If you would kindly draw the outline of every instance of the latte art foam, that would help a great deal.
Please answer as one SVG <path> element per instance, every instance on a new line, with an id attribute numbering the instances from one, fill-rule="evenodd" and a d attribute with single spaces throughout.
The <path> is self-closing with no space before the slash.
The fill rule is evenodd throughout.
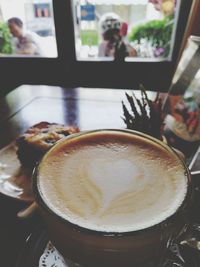
<path id="1" fill-rule="evenodd" d="M 143 229 L 157 224 L 173 214 L 182 203 L 185 197 L 187 189 L 187 178 L 182 164 L 176 155 L 155 143 L 140 136 L 122 132 L 102 131 L 104 132 L 96 132 L 84 135 L 61 142 L 50 151 L 44 158 L 39 168 L 38 181 L 39 190 L 45 203 L 57 214 L 69 221 L 82 227 L 98 231 L 113 232 L 128 232 Z"/>

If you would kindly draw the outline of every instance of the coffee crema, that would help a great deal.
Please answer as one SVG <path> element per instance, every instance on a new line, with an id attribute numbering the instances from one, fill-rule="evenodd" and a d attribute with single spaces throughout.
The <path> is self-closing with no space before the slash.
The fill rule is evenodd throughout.
<path id="1" fill-rule="evenodd" d="M 184 167 L 177 155 L 163 146 L 148 138 L 126 131 L 103 130 L 91 132 L 62 140 L 47 153 L 40 164 L 38 171 L 38 187 L 43 200 L 45 203 L 53 212 L 72 223 L 88 229 L 105 232 L 129 232 L 144 229 L 156 225 L 175 213 L 184 201 L 187 190 L 188 182 Z"/>

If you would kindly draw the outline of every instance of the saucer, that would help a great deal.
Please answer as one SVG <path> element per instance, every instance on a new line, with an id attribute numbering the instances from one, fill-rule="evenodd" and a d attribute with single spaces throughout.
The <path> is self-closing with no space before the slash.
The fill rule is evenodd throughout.
<path id="1" fill-rule="evenodd" d="M 0 193 L 11 198 L 22 201 L 27 202 L 32 202 L 34 199 L 32 193 L 31 180 L 31 176 L 32 170 L 26 169 L 22 167 L 18 159 L 16 152 L 17 149 L 14 141 L 7 146 L 1 149 L 0 152 Z"/>
<path id="2" fill-rule="evenodd" d="M 52 244 L 48 237 L 48 235 L 44 225 L 32 232 L 29 237 L 25 242 L 24 246 L 18 258 L 17 263 L 15 267 L 50 267 L 54 266 L 59 267 L 85 267 L 78 264 L 63 258 L 62 256 Z M 196 250 L 189 247 L 174 244 L 169 247 L 166 254 L 159 267 L 200 267 L 200 252 Z M 159 266 L 150 265 L 154 267 L 158 267 Z"/>

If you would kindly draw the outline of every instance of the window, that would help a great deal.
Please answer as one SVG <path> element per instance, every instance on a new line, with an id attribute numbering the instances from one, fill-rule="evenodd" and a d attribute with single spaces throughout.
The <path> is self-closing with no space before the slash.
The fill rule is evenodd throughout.
<path id="1" fill-rule="evenodd" d="M 125 54 L 125 61 L 158 61 L 171 60 L 172 55 L 180 5 L 181 0 L 93 0 L 73 0 L 75 33 L 76 56 L 78 60 L 94 60 L 98 61 L 113 60 L 118 51 Z M 126 47 L 122 48 L 122 41 Z"/>
<path id="2" fill-rule="evenodd" d="M 168 91 L 173 76 L 191 7 L 193 0 L 67 0 L 0 0 L 0 68 L 2 72 L 1 85 L 6 88 L 9 82 L 15 83 L 48 84 L 52 85 L 108 88 L 137 89 L 141 83 L 149 90 Z M 20 17 L 23 22 L 26 30 L 36 35 L 39 39 L 44 41 L 43 46 L 45 55 L 41 57 L 37 55 L 17 54 L 13 47 L 13 37 L 8 31 L 6 20 L 14 16 Z M 106 13 L 114 13 L 118 20 L 111 20 L 120 35 L 118 41 L 123 40 L 122 44 L 129 44 L 130 46 L 123 45 L 117 50 L 117 56 L 113 53 L 114 49 L 111 46 L 111 53 L 105 56 L 99 53 L 99 47 L 103 40 L 102 31 L 100 27 L 100 20 Z M 125 54 L 131 47 L 137 53 L 130 55 Z M 157 36 L 154 30 L 158 28 L 162 29 Z M 13 79 L 6 79 L 11 74 Z M 145 35 L 140 34 L 145 29 Z M 155 42 L 152 36 L 156 35 Z"/>
<path id="3" fill-rule="evenodd" d="M 137 89 L 141 83 L 149 90 L 153 90 L 168 91 L 176 66 L 179 53 L 191 7 L 193 1 L 183 0 L 82 0 L 70 0 L 69 4 L 73 14 L 74 47 L 73 70 L 72 74 L 77 85 L 91 87 L 133 88 Z M 102 28 L 109 28 L 109 24 L 114 26 L 117 31 L 114 31 L 115 35 L 114 44 L 110 43 L 108 36 L 103 40 Z M 100 27 L 102 17 L 113 12 L 114 16 L 108 20 L 104 27 Z M 103 42 L 104 49 L 107 43 L 111 52 L 104 55 L 98 51 Z M 129 50 L 133 51 L 130 46 L 134 49 L 135 53 L 126 55 Z M 128 42 L 128 49 L 126 45 Z"/>
<path id="4" fill-rule="evenodd" d="M 54 16 L 53 11 L 52 0 L 0 0 L 0 25 L 1 43 L 0 50 L 1 56 L 33 57 L 43 57 L 52 58 L 57 57 L 57 48 L 55 34 Z"/>

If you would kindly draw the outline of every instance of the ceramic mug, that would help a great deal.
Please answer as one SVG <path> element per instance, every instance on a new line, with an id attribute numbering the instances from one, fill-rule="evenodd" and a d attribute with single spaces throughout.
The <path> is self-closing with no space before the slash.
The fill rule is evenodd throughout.
<path id="1" fill-rule="evenodd" d="M 58 142 L 53 148 L 49 150 L 35 169 L 33 176 L 33 188 L 36 202 L 40 213 L 47 226 L 50 239 L 59 252 L 65 257 L 84 266 L 93 267 L 123 266 L 125 267 L 132 266 L 136 267 L 141 266 L 148 266 L 149 262 L 157 262 L 165 251 L 167 240 L 178 232 L 184 226 L 186 215 L 192 202 L 192 197 L 193 193 L 191 176 L 189 171 L 183 160 L 177 153 L 166 144 L 152 137 L 139 132 L 129 130 L 109 129 L 103 130 L 87 131 L 71 135 Z M 104 222 L 105 228 L 101 229 L 89 223 L 90 218 L 83 219 L 86 224 L 74 220 L 61 213 L 64 211 L 55 208 L 53 204 L 55 200 L 48 202 L 52 194 L 58 194 L 58 192 L 52 192 L 52 187 L 49 179 L 55 180 L 55 188 L 60 181 L 57 177 L 58 173 L 59 156 L 69 158 L 76 150 L 79 154 L 79 147 L 83 151 L 91 147 L 97 150 L 96 158 L 93 153 L 89 158 L 90 162 L 95 158 L 95 164 L 98 159 L 99 154 L 98 150 L 102 143 L 105 149 L 109 146 L 115 146 L 115 150 L 119 138 L 119 147 L 128 147 L 132 146 L 132 142 L 136 142 L 139 148 L 150 150 L 153 154 L 154 165 L 157 165 L 156 174 L 159 168 L 159 158 L 164 156 L 164 161 L 161 161 L 161 165 L 165 166 L 166 158 L 173 166 L 178 166 L 178 168 L 184 176 L 186 186 L 184 196 L 179 205 L 163 219 L 159 219 L 150 225 L 145 226 L 145 221 L 140 224 L 144 226 L 135 228 L 131 226 L 129 230 L 121 231 L 120 224 L 116 227 L 106 229 L 106 223 Z M 60 167 L 62 169 L 67 163 L 68 172 L 65 174 L 71 173 L 70 166 L 71 160 Z M 71 188 L 67 191 L 70 195 L 75 186 L 72 182 Z M 59 196 L 60 203 L 65 202 L 65 195 L 63 198 Z M 143 194 L 141 200 L 146 198 L 146 194 Z M 84 164 L 81 168 L 86 168 L 88 164 Z M 54 164 L 57 170 L 53 174 Z M 115 168 L 112 164 L 113 160 L 109 168 Z M 59 188 L 63 188 L 63 177 L 62 184 Z M 51 174 L 49 178 L 48 167 Z M 148 160 L 146 166 L 150 166 Z M 69 188 L 70 183 L 65 185 Z M 116 224 L 115 219 L 112 224 Z M 119 156 L 117 152 L 117 161 Z M 107 160 L 103 161 L 102 161 L 106 164 Z M 43 177 L 46 173 L 47 177 Z M 182 181 L 180 177 L 178 181 Z M 163 172 L 167 171 L 164 168 Z M 145 170 L 148 175 L 148 170 Z M 76 191 L 71 194 L 76 194 Z M 124 216 L 127 216 L 125 211 Z M 133 158 L 135 157 L 133 152 Z M 148 220 L 148 214 L 146 219 Z"/>

